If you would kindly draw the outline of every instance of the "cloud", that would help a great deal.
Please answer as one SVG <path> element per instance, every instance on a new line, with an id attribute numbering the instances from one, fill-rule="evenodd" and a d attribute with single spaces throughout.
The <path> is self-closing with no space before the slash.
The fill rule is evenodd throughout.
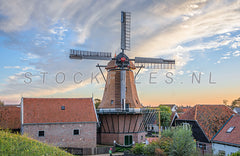
<path id="1" fill-rule="evenodd" d="M 240 56 L 240 51 L 236 50 L 238 51 L 236 51 L 232 53 L 234 55 L 232 56 L 238 57 L 236 56 Z"/>
<path id="2" fill-rule="evenodd" d="M 21 67 L 19 66 L 4 66 L 5 69 L 19 69 Z"/>

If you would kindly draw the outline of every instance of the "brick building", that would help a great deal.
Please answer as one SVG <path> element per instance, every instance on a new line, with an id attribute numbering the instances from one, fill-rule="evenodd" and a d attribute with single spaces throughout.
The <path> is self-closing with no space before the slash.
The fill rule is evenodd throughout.
<path id="1" fill-rule="evenodd" d="M 45 143 L 51 144 L 59 147 L 78 148 L 86 148 L 91 149 L 92 153 L 93 153 L 96 146 L 96 140 L 97 118 L 95 109 L 92 98 L 22 98 L 21 105 L 21 133 L 26 134 L 30 137 Z"/>
<path id="2" fill-rule="evenodd" d="M 21 128 L 20 119 L 20 105 L 1 105 L 0 108 L 0 129 L 9 129 L 14 132 L 20 132 L 20 126 Z"/>

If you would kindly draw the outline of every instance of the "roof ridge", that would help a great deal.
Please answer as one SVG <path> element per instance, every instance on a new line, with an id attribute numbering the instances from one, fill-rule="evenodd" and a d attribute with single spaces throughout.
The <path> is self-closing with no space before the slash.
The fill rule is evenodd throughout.
<path id="1" fill-rule="evenodd" d="M 214 139 L 219 133 L 227 124 L 235 115 L 236 114 L 232 114 L 230 117 L 223 125 L 211 139 L 211 141 L 214 140 Z"/>

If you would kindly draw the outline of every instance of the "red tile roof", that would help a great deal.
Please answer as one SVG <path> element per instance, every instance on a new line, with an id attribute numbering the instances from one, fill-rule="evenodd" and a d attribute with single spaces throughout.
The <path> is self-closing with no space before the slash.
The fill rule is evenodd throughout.
<path id="1" fill-rule="evenodd" d="M 220 131 L 214 138 L 213 141 L 218 141 L 227 143 L 236 144 L 240 146 L 240 115 L 237 114 L 233 116 Z M 231 133 L 227 133 L 227 131 L 230 127 L 234 127 L 234 128 Z"/>
<path id="2" fill-rule="evenodd" d="M 29 123 L 55 123 L 74 122 L 97 122 L 96 113 L 94 108 L 92 99 L 90 98 L 23 98 L 23 120 L 24 124 Z M 65 106 L 65 110 L 61 110 L 61 106 Z"/>
<path id="3" fill-rule="evenodd" d="M 184 120 L 196 120 L 201 127 L 208 138 L 210 140 L 218 131 L 230 117 L 233 114 L 235 114 L 231 109 L 224 105 L 196 105 L 188 110 L 188 111 L 181 115 L 180 115 L 179 119 Z"/>
<path id="4" fill-rule="evenodd" d="M 20 121 L 20 105 L 16 106 L 18 105 L 3 105 L 5 106 L 0 106 L 0 128 L 7 129 L 20 129 L 21 126 Z"/>

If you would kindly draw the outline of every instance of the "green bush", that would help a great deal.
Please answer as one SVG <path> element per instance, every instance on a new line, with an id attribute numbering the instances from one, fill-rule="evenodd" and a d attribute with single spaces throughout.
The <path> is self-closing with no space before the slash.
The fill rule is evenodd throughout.
<path id="1" fill-rule="evenodd" d="M 193 137 L 192 136 L 192 132 L 190 127 L 187 127 L 179 126 L 175 128 L 172 139 L 173 139 L 173 141 L 170 148 L 170 156 L 192 156 L 196 151 L 196 144 Z"/>
<path id="2" fill-rule="evenodd" d="M 237 152 L 232 154 L 230 155 L 232 156 L 240 156 L 240 151 Z"/>
<path id="3" fill-rule="evenodd" d="M 150 156 L 155 155 L 155 149 L 160 147 L 154 142 L 153 142 L 149 144 L 144 146 L 144 154 Z"/>
<path id="4" fill-rule="evenodd" d="M 133 154 L 139 155 L 144 154 L 144 146 L 146 146 L 142 143 L 136 143 L 134 147 L 133 147 L 131 151 L 133 152 Z"/>
<path id="5" fill-rule="evenodd" d="M 175 128 L 169 128 L 165 130 L 162 132 L 162 137 L 167 137 L 172 138 L 173 137 L 174 129 Z"/>

